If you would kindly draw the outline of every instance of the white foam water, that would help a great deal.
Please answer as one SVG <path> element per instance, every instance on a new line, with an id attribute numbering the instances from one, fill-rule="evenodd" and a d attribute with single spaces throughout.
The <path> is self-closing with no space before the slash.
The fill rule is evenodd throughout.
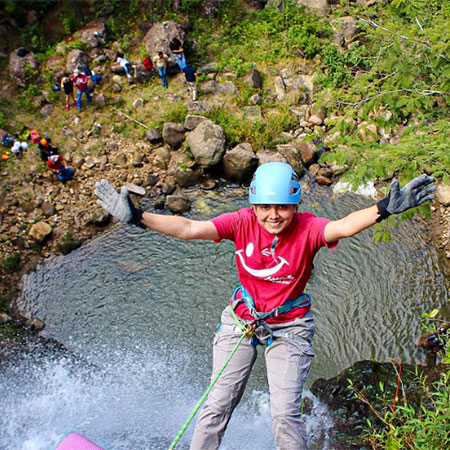
<path id="1" fill-rule="evenodd" d="M 42 356 L 33 353 L 7 366 L 0 375 L 0 450 L 50 450 L 56 448 L 65 436 L 73 432 L 80 432 L 106 450 L 156 450 L 167 449 L 200 397 L 206 387 L 191 383 L 188 375 L 189 356 L 177 355 L 175 362 L 170 354 L 167 359 L 161 354 L 124 351 L 117 350 L 114 355 L 110 354 L 102 360 L 98 359 L 94 364 L 77 362 L 66 356 Z M 268 392 L 256 389 L 247 393 L 232 417 L 221 448 L 225 450 L 234 450 L 246 448 L 275 449 L 272 433 Z M 323 439 L 324 431 L 332 425 L 324 409 L 316 401 L 311 415 L 305 416 L 308 432 L 312 440 L 319 436 Z M 177 446 L 181 449 L 188 449 L 194 426 L 193 422 Z"/>

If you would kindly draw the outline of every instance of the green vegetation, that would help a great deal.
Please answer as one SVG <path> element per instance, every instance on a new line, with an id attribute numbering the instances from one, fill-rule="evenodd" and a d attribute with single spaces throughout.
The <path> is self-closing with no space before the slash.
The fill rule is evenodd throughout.
<path id="1" fill-rule="evenodd" d="M 401 174 L 403 180 L 407 181 L 419 173 L 425 172 L 448 183 L 450 179 L 450 160 L 446 149 L 449 137 L 447 124 L 450 93 L 450 38 L 447 31 L 450 21 L 450 1 L 441 2 L 422 0 L 393 0 L 387 7 L 369 9 L 347 4 L 349 14 L 358 19 L 357 25 L 364 35 L 363 43 L 350 44 L 343 52 L 334 44 L 327 45 L 321 55 L 323 67 L 316 72 L 315 82 L 320 91 L 317 96 L 319 102 L 328 108 L 328 113 L 348 118 L 360 118 L 374 124 L 388 136 L 402 134 L 397 145 L 390 145 L 386 143 L 366 143 L 358 134 L 357 130 L 347 131 L 343 120 L 338 121 L 329 133 L 338 132 L 331 153 L 324 155 L 323 161 L 336 161 L 340 164 L 349 164 L 348 176 L 357 184 L 369 179 L 385 179 L 394 174 Z"/>
<path id="2" fill-rule="evenodd" d="M 16 253 L 6 257 L 3 259 L 1 264 L 3 269 L 7 272 L 14 272 L 19 270 L 20 266 L 20 254 L 16 252 Z"/>
<path id="3" fill-rule="evenodd" d="M 367 428 L 364 435 L 365 442 L 374 450 L 384 449 L 395 450 L 443 450 L 450 447 L 450 371 L 448 365 L 446 370 L 443 366 L 441 372 L 436 372 L 436 381 L 430 381 L 428 377 L 423 374 L 419 374 L 417 367 L 414 374 L 413 387 L 414 392 L 407 394 L 403 390 L 401 371 L 396 369 L 397 375 L 397 383 L 394 398 L 392 392 L 380 381 L 379 390 L 384 406 L 382 410 L 376 409 L 351 382 L 349 388 L 353 390 L 358 398 L 370 407 L 377 420 L 367 420 Z M 435 332 L 442 321 L 436 319 L 439 310 L 435 310 L 429 313 L 422 314 L 421 327 L 424 331 Z M 441 341 L 445 346 L 440 352 L 441 364 L 450 364 L 450 345 L 446 339 L 442 337 Z"/>
<path id="4" fill-rule="evenodd" d="M 385 406 L 382 411 L 372 410 L 376 417 L 376 424 L 371 420 L 367 420 L 367 429 L 364 436 L 364 440 L 372 450 L 386 449 L 391 450 L 444 450 L 450 447 L 450 371 L 443 371 L 437 380 L 431 383 L 426 376 L 416 373 L 416 389 L 421 391 L 421 402 L 420 407 L 415 407 L 408 403 L 408 397 L 403 393 L 398 405 L 399 398 L 384 398 Z M 364 396 L 353 386 L 349 386 L 361 400 L 368 403 Z M 383 396 L 385 387 L 380 383 L 380 390 Z M 399 385 L 403 384 L 399 375 Z"/>

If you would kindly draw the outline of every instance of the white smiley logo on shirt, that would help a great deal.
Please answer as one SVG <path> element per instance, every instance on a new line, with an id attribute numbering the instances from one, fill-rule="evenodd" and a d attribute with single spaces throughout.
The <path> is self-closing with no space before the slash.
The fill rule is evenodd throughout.
<path id="1" fill-rule="evenodd" d="M 244 250 L 239 250 L 235 252 L 238 256 L 243 267 L 247 272 L 253 276 L 258 277 L 267 277 L 275 275 L 285 264 L 288 265 L 290 264 L 282 257 L 278 257 L 279 263 L 275 266 L 271 268 L 265 269 L 254 269 L 246 265 L 245 260 L 242 254 Z M 254 251 L 254 245 L 250 242 L 245 249 L 245 254 L 247 257 L 251 257 Z"/>

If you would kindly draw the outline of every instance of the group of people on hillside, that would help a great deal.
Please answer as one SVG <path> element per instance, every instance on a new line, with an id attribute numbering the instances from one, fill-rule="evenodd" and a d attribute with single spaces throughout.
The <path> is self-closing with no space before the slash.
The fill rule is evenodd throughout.
<path id="1" fill-rule="evenodd" d="M 63 158 L 59 153 L 58 148 L 52 145 L 50 137 L 46 137 L 41 139 L 38 143 L 38 148 L 40 152 L 40 156 L 42 161 L 46 162 L 48 169 L 55 173 L 58 179 L 63 183 L 72 179 L 74 174 L 74 169 L 66 165 Z"/>
<path id="2" fill-rule="evenodd" d="M 100 74 L 93 72 L 85 65 L 83 65 L 74 70 L 73 74 L 65 73 L 60 82 L 60 89 L 64 92 L 65 98 L 65 109 L 69 110 L 71 105 L 76 106 L 80 112 L 82 108 L 82 98 L 84 94 L 88 103 L 92 103 L 92 98 L 89 83 L 89 76 L 94 83 L 98 84 L 101 78 Z M 185 76 L 185 80 L 190 91 L 194 101 L 197 100 L 197 88 L 196 81 L 197 73 L 195 68 L 189 64 L 186 58 L 183 47 L 179 39 L 175 38 L 170 42 L 169 47 L 175 61 Z M 169 56 L 161 50 L 152 58 L 146 56 L 143 61 L 144 68 L 149 71 L 155 66 L 164 87 L 168 88 L 167 75 L 167 68 L 169 61 Z M 116 60 L 124 70 L 127 78 L 132 79 L 131 73 L 134 67 L 126 57 L 123 52 L 118 52 Z M 76 90 L 76 99 L 73 91 Z"/>
<path id="3" fill-rule="evenodd" d="M 186 59 L 183 47 L 179 39 L 175 38 L 170 42 L 169 47 L 173 55 L 175 61 L 185 76 L 185 80 L 192 95 L 193 101 L 197 100 L 197 91 L 196 78 L 197 76 L 196 69 L 189 64 Z M 160 50 L 153 58 L 153 63 L 157 70 L 162 81 L 163 86 L 167 89 L 168 85 L 166 75 L 166 71 L 169 60 L 169 56 Z"/>

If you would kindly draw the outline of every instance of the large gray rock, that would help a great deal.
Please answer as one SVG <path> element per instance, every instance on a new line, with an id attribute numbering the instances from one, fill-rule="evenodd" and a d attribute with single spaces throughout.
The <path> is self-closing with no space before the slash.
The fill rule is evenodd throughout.
<path id="1" fill-rule="evenodd" d="M 316 145 L 311 141 L 296 141 L 295 144 L 299 150 L 300 154 L 302 160 L 305 165 L 310 165 L 316 162 L 317 160 L 317 152 Z"/>
<path id="2" fill-rule="evenodd" d="M 229 81 L 225 81 L 216 85 L 216 92 L 219 94 L 232 95 L 236 96 L 239 92 L 238 89 L 234 84 L 233 82 Z"/>
<path id="3" fill-rule="evenodd" d="M 88 45 L 92 48 L 100 47 L 104 45 L 107 37 L 106 28 L 104 23 L 99 23 L 91 22 L 81 29 L 77 31 L 76 35 L 79 36 L 80 40 Z"/>
<path id="4" fill-rule="evenodd" d="M 19 48 L 10 53 L 9 64 L 9 69 L 12 80 L 19 86 L 26 87 L 29 83 L 34 81 L 38 78 L 41 65 L 34 53 L 23 48 Z M 22 57 L 18 55 L 25 53 Z"/>
<path id="5" fill-rule="evenodd" d="M 162 142 L 163 139 L 158 128 L 151 128 L 153 129 L 149 129 L 146 133 L 146 137 L 149 142 L 153 144 L 157 143 Z"/>
<path id="6" fill-rule="evenodd" d="M 164 124 L 163 129 L 163 133 L 162 133 L 164 141 L 172 148 L 176 148 L 180 147 L 184 139 L 185 129 L 183 124 L 169 122 Z"/>
<path id="7" fill-rule="evenodd" d="M 139 83 L 144 83 L 151 79 L 152 73 L 152 72 L 147 70 L 142 64 L 140 64 L 135 66 L 135 74 L 134 79 Z"/>
<path id="8" fill-rule="evenodd" d="M 85 64 L 89 66 L 90 64 L 90 59 L 88 55 L 84 52 L 80 50 L 75 49 L 70 51 L 67 57 L 67 61 L 66 66 L 68 72 L 71 73 L 80 65 Z"/>
<path id="9" fill-rule="evenodd" d="M 185 33 L 182 27 L 178 23 L 171 21 L 164 22 L 154 23 L 145 36 L 144 40 L 146 49 L 151 56 L 152 57 L 156 55 L 158 51 L 163 51 L 166 55 L 171 55 L 169 44 L 173 38 L 177 38 L 183 45 Z"/>
<path id="10" fill-rule="evenodd" d="M 184 125 L 185 129 L 190 131 L 194 129 L 202 122 L 206 120 L 209 120 L 205 117 L 200 115 L 194 115 L 188 114 L 185 119 Z"/>
<path id="11" fill-rule="evenodd" d="M 167 197 L 167 205 L 170 211 L 177 214 L 181 214 L 186 212 L 190 210 L 191 209 L 191 205 L 190 201 L 187 197 L 180 195 L 170 195 L 168 196 Z"/>
<path id="12" fill-rule="evenodd" d="M 215 124 L 208 120 L 202 122 L 192 131 L 188 135 L 187 140 L 191 151 L 197 164 L 204 168 L 209 168 L 218 164 L 221 160 L 225 151 L 225 135 L 223 130 L 220 126 Z"/>
<path id="13" fill-rule="evenodd" d="M 291 144 L 278 144 L 277 149 L 278 153 L 284 157 L 298 175 L 300 176 L 303 174 L 304 170 L 303 162 L 302 162 L 299 150 L 295 146 Z"/>
<path id="14" fill-rule="evenodd" d="M 178 167 L 175 171 L 175 179 L 178 185 L 183 188 L 194 186 L 199 183 L 202 177 L 203 171 L 199 168 L 192 167 L 187 167 L 181 166 L 183 167 Z"/>
<path id="15" fill-rule="evenodd" d="M 248 179 L 252 175 L 256 168 L 258 163 L 258 159 L 254 153 L 251 144 L 247 143 L 241 143 L 226 153 L 223 159 L 223 166 L 224 172 L 227 178 L 232 180 L 241 181 Z"/>

